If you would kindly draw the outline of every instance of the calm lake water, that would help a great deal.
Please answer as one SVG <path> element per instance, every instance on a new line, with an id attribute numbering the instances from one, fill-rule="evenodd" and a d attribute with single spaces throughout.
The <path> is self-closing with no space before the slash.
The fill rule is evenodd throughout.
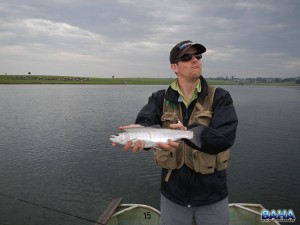
<path id="1" fill-rule="evenodd" d="M 6 197 L 13 197 L 40 205 L 71 213 L 95 221 L 113 198 L 123 196 L 123 203 L 137 203 L 146 204 L 159 208 L 160 169 L 154 165 L 152 152 L 133 153 L 123 151 L 121 147 L 113 148 L 108 138 L 110 134 L 118 132 L 117 127 L 134 122 L 137 113 L 146 102 L 151 93 L 167 86 L 135 86 L 127 85 L 117 86 L 89 85 L 0 85 L 0 225 L 29 224 L 49 225 L 54 224 L 94 224 L 73 217 Z M 300 87 L 236 86 L 224 86 L 232 95 L 240 123 L 235 144 L 232 148 L 230 165 L 228 172 L 229 198 L 230 202 L 245 202 L 260 203 L 268 209 L 293 209 L 296 216 L 300 216 L 300 200 L 299 196 L 300 174 Z"/>

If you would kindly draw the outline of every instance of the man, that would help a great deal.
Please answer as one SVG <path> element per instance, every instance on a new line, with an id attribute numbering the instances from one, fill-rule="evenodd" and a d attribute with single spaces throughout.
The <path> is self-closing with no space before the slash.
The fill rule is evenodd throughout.
<path id="1" fill-rule="evenodd" d="M 168 144 L 162 143 L 157 143 L 155 159 L 156 164 L 162 167 L 161 184 L 161 224 L 174 225 L 191 225 L 193 220 L 199 225 L 229 225 L 228 193 L 226 179 L 226 168 L 228 163 L 229 149 L 234 143 L 238 121 L 230 94 L 222 88 L 210 87 L 202 76 L 202 54 L 207 51 L 203 45 L 186 40 L 177 44 L 170 52 L 170 59 L 171 69 L 177 74 L 177 79 L 171 84 L 167 90 L 161 90 L 153 93 L 148 102 L 139 113 L 134 124 L 120 127 L 121 130 L 127 127 L 160 125 L 172 129 L 193 130 L 196 141 L 182 140 L 176 142 L 169 140 Z M 124 150 L 143 150 L 145 145 L 143 141 L 137 140 L 133 145 L 131 141 L 124 146 Z"/>

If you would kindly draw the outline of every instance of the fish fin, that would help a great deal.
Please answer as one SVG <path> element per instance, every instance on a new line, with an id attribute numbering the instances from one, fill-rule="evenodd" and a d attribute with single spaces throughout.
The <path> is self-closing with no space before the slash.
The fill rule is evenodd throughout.
<path id="1" fill-rule="evenodd" d="M 135 145 L 135 141 L 138 139 L 135 138 L 133 139 L 131 139 L 126 142 L 127 143 L 131 141 L 132 143 L 131 147 L 133 147 Z"/>
<path id="2" fill-rule="evenodd" d="M 131 127 L 129 128 L 123 129 L 124 132 L 128 132 L 142 128 L 144 127 Z"/>
<path id="3" fill-rule="evenodd" d="M 196 126 L 190 129 L 189 130 L 189 131 L 193 131 L 193 138 L 189 139 L 185 139 L 185 141 L 189 144 L 190 144 L 194 147 L 196 147 L 200 149 L 202 148 L 202 146 L 201 135 L 205 127 L 206 126 Z"/>
<path id="4" fill-rule="evenodd" d="M 137 140 L 137 138 L 133 138 L 135 139 L 131 139 L 127 142 L 132 141 L 133 142 Z"/>

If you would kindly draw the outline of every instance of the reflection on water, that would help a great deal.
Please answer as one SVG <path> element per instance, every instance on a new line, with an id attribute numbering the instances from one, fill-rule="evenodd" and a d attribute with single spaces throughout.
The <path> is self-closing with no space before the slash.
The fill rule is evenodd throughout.
<path id="1" fill-rule="evenodd" d="M 1 85 L 0 93 L 0 193 L 16 197 L 95 220 L 114 197 L 123 196 L 126 203 L 143 203 L 159 208 L 160 169 L 154 165 L 152 152 L 133 153 L 124 151 L 120 148 L 113 148 L 108 138 L 110 134 L 116 133 L 118 126 L 134 122 L 137 113 L 146 102 L 151 93 L 166 86 L 146 86 L 48 85 Z M 240 122 L 235 146 L 233 147 L 228 177 L 231 202 L 259 202 L 267 208 L 292 208 L 297 216 L 300 203 L 299 196 L 291 196 L 300 180 L 299 172 L 299 153 L 300 113 L 299 87 L 292 87 L 224 86 L 232 95 Z M 0 196 L 0 224 L 83 224 L 84 221 Z"/>

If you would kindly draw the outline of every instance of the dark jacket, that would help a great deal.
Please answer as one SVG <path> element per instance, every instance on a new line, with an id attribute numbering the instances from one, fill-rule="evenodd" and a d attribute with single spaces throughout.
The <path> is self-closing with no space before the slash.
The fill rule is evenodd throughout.
<path id="1" fill-rule="evenodd" d="M 234 141 L 238 122 L 232 99 L 229 92 L 221 88 L 217 88 L 215 94 L 212 107 L 213 115 L 209 127 L 199 124 L 195 124 L 187 126 L 190 117 L 196 102 L 208 94 L 208 85 L 205 79 L 201 77 L 201 91 L 198 95 L 197 99 L 192 102 L 187 109 L 183 103 L 181 103 L 183 117 L 181 122 L 189 129 L 193 128 L 194 132 L 200 139 L 201 146 L 191 146 L 196 149 L 201 147 L 201 151 L 211 154 L 216 154 L 229 148 L 233 145 Z M 211 204 L 224 199 L 228 194 L 226 178 L 226 170 L 218 171 L 211 174 L 203 175 L 194 171 L 185 165 L 180 168 L 173 170 L 169 181 L 165 183 L 165 179 L 168 169 L 162 169 L 161 184 L 161 193 L 170 200 L 178 204 L 192 207 Z M 135 123 L 145 126 L 149 126 L 161 124 L 161 119 L 163 108 L 164 97 L 171 102 L 178 102 L 179 93 L 170 87 L 166 90 L 160 90 L 154 93 L 149 98 L 148 104 L 144 106 L 138 115 Z"/>

